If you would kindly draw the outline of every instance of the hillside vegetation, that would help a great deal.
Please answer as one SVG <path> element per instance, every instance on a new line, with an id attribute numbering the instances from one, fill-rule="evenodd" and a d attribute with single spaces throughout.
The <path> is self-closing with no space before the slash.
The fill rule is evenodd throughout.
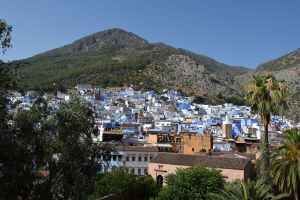
<path id="1" fill-rule="evenodd" d="M 179 49 L 160 43 L 149 43 L 144 39 L 132 33 L 119 29 L 112 29 L 96 33 L 78 40 L 69 45 L 64 46 L 32 57 L 24 60 L 26 64 L 19 68 L 20 73 L 23 77 L 22 82 L 22 89 L 53 90 L 58 86 L 71 87 L 78 83 L 88 83 L 105 87 L 111 87 L 129 85 L 139 86 L 141 88 L 145 88 L 159 90 L 166 88 L 174 88 L 182 91 L 187 94 L 207 95 L 206 100 L 214 102 L 219 101 L 225 101 L 221 97 L 238 95 L 241 98 L 241 94 L 233 88 L 234 77 L 243 74 L 249 70 L 247 68 L 230 66 L 218 62 L 211 58 L 193 53 L 183 49 Z"/>

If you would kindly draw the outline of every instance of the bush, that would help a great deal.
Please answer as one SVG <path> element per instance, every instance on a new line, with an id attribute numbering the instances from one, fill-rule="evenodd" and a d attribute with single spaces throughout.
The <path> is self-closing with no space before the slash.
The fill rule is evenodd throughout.
<path id="1" fill-rule="evenodd" d="M 210 199 L 207 194 L 211 192 L 216 192 L 224 187 L 224 180 L 219 170 L 213 169 L 209 169 L 203 166 L 195 166 L 190 168 L 184 169 L 178 169 L 175 174 L 171 174 L 166 177 L 166 181 L 167 185 L 162 189 L 158 196 L 158 200 L 168 200 L 170 199 L 177 200 L 186 199 L 184 200 L 193 199 Z"/>
<path id="2" fill-rule="evenodd" d="M 100 176 L 98 180 L 96 181 L 95 188 L 93 193 L 90 197 L 90 199 L 97 199 L 106 195 L 113 194 L 117 196 L 117 199 L 129 200 L 140 200 L 147 199 L 157 196 L 158 192 L 158 188 L 155 182 L 151 176 L 139 176 L 132 174 L 128 174 L 122 169 L 118 169 L 108 172 Z"/>

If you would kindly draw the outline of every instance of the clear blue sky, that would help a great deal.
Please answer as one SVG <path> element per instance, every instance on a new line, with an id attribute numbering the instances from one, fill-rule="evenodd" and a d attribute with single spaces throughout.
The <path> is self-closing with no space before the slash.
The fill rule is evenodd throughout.
<path id="1" fill-rule="evenodd" d="M 293 0 L 182 0 L 80 0 L 0 0 L 0 17 L 13 26 L 13 47 L 4 55 L 4 60 L 12 60 L 26 58 L 34 55 L 69 43 L 79 38 L 105 29 L 118 27 L 137 34 L 151 42 L 163 42 L 170 45 L 187 49 L 200 54 L 206 55 L 226 64 L 254 67 L 261 63 L 278 57 L 300 47 L 300 1 Z"/>

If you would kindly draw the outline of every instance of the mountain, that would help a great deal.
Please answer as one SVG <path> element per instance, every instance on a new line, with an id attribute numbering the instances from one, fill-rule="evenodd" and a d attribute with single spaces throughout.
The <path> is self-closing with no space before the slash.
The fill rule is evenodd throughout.
<path id="1" fill-rule="evenodd" d="M 114 50 L 118 50 L 122 49 L 126 51 L 149 45 L 149 43 L 144 39 L 132 33 L 124 31 L 124 30 L 115 28 L 117 29 L 111 29 L 93 34 L 89 36 L 80 39 L 76 41 L 69 45 L 50 51 L 51 52 L 63 54 L 70 54 L 83 53 L 93 51 L 110 49 Z"/>
<path id="2" fill-rule="evenodd" d="M 266 70 L 269 71 L 278 71 L 296 68 L 300 68 L 300 48 L 297 49 L 285 55 L 273 60 L 262 64 L 257 67 L 257 70 L 260 71 Z"/>
<path id="3" fill-rule="evenodd" d="M 300 61 L 300 49 L 297 49 L 285 55 L 278 58 L 259 65 L 255 70 L 252 70 L 245 74 L 236 77 L 236 85 L 242 85 L 246 83 L 251 79 L 253 75 L 270 74 L 274 75 L 277 79 L 284 80 L 289 87 L 289 99 L 288 103 L 290 108 L 284 113 L 294 119 L 299 118 L 300 121 Z"/>
<path id="4" fill-rule="evenodd" d="M 234 86 L 236 82 L 235 77 L 243 75 L 250 70 L 246 68 L 226 65 L 206 56 L 196 54 L 186 50 L 169 46 L 162 43 L 150 43 L 146 40 L 132 33 L 119 29 L 110 29 L 79 39 L 71 44 L 42 53 L 21 61 L 28 64 L 19 67 L 19 72 L 23 77 L 21 85 L 25 89 L 52 90 L 60 89 L 62 87 L 72 87 L 78 83 L 88 83 L 105 87 L 111 87 L 127 85 L 133 85 L 142 89 L 154 89 L 158 91 L 166 88 L 179 90 L 188 95 L 199 95 L 203 96 L 206 102 L 217 103 L 228 101 L 240 102 L 243 95 L 241 91 Z"/>
<path id="5" fill-rule="evenodd" d="M 300 48 L 286 55 L 260 65 L 255 69 L 250 69 L 243 67 L 226 65 L 204 55 L 199 55 L 184 49 L 174 47 L 161 43 L 151 43 L 133 33 L 125 31 L 121 29 L 111 29 L 99 32 L 75 41 L 68 45 L 45 52 L 24 60 L 20 63 L 26 63 L 17 68 L 22 76 L 20 87 L 25 90 L 32 89 L 54 91 L 73 87 L 78 83 L 87 83 L 104 87 L 116 87 L 128 85 L 132 85 L 138 89 L 152 89 L 160 91 L 166 88 L 179 90 L 188 95 L 199 95 L 205 103 L 222 103 L 226 102 L 243 103 L 244 91 L 245 84 L 249 82 L 254 74 L 273 74 L 279 79 L 284 79 L 290 88 L 289 104 L 291 109 L 287 110 L 286 113 L 289 117 L 295 118 L 299 116 L 300 110 Z"/>

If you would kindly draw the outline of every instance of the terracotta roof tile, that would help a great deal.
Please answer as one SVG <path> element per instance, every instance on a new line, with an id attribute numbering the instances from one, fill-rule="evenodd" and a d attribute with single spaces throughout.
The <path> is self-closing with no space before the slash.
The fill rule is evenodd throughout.
<path id="1" fill-rule="evenodd" d="M 236 169 L 243 170 L 250 163 L 251 163 L 250 159 L 246 158 L 240 158 L 224 157 L 209 155 L 190 155 L 175 153 L 160 153 L 149 162 L 151 163 L 157 163 L 166 164 L 177 165 L 190 166 L 199 165 L 201 164 L 205 166 L 214 168 L 231 169 Z"/>
<path id="2" fill-rule="evenodd" d="M 131 151 L 146 152 L 158 152 L 158 147 L 156 146 L 117 146 L 116 145 L 115 150 L 124 151 Z"/>

